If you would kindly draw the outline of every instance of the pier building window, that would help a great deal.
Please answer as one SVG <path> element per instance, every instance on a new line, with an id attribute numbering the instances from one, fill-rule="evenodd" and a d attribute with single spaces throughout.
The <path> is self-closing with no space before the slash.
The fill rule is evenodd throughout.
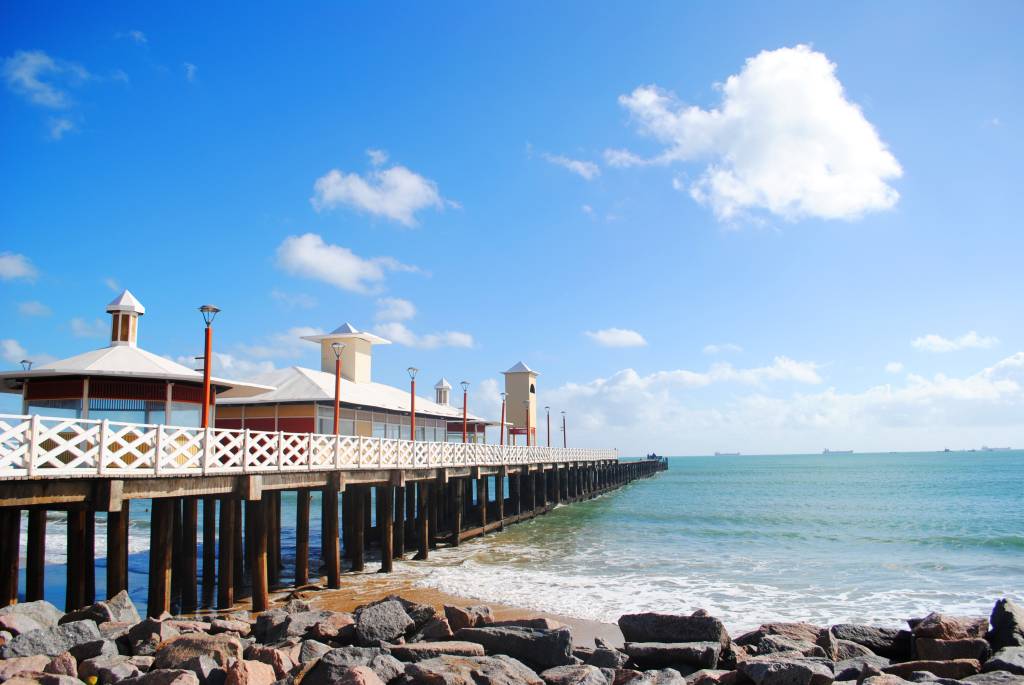
<path id="1" fill-rule="evenodd" d="M 166 402 L 149 400 L 103 399 L 89 399 L 89 418 L 96 420 L 107 420 L 116 422 L 129 423 L 158 424 L 166 422 Z"/>
<path id="2" fill-rule="evenodd" d="M 172 425 L 186 427 L 200 427 L 202 411 L 201 405 L 191 403 L 177 402 L 171 402 L 171 415 L 166 422 Z M 211 425 L 215 425 L 216 404 L 211 407 Z"/>
<path id="3" fill-rule="evenodd" d="M 82 410 L 82 400 L 76 399 L 41 400 L 31 400 L 28 404 L 28 414 L 35 414 L 63 418 L 81 418 Z"/>

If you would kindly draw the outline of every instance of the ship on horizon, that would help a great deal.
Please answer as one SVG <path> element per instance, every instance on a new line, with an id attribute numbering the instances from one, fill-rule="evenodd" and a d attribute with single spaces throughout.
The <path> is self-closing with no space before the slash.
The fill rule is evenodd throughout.
<path id="1" fill-rule="evenodd" d="M 989 447 L 984 445 L 981 447 L 981 451 L 986 452 L 995 452 L 1012 451 L 1013 448 L 1008 446 L 1006 447 Z"/>
<path id="2" fill-rule="evenodd" d="M 742 454 L 739 452 L 720 452 L 716 451 L 713 455 L 717 457 L 722 456 L 739 456 Z"/>
<path id="3" fill-rule="evenodd" d="M 855 452 L 852 450 L 832 450 L 828 448 L 825 448 L 822 453 L 823 455 L 838 454 L 852 454 Z"/>

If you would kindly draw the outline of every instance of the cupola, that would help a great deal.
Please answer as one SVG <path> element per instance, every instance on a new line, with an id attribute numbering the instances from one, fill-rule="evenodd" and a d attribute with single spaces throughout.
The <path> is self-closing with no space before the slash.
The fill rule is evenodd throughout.
<path id="1" fill-rule="evenodd" d="M 111 346 L 137 346 L 138 324 L 138 318 L 145 314 L 145 308 L 129 290 L 125 289 L 120 295 L 107 305 L 106 310 L 112 316 L 111 339 Z"/>

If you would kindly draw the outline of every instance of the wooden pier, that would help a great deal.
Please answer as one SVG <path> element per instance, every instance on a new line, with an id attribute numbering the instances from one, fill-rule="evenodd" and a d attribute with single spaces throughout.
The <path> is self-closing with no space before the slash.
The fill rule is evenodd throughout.
<path id="1" fill-rule="evenodd" d="M 148 614 L 155 617 L 165 611 L 190 612 L 202 608 L 229 608 L 247 595 L 255 612 L 269 607 L 269 591 L 307 584 L 313 568 L 329 588 L 339 588 L 344 559 L 350 572 L 366 569 L 367 548 L 377 548 L 381 572 L 391 572 L 394 558 L 426 559 L 437 545 L 458 545 L 463 541 L 545 513 L 557 505 L 581 501 L 666 469 L 664 460 L 619 461 L 616 451 L 406 441 L 377 438 L 176 427 L 0 414 L 0 582 L 0 606 L 18 601 L 20 525 L 23 510 L 28 512 L 25 600 L 43 599 L 47 510 L 67 511 L 66 611 L 95 602 L 96 513 L 106 515 L 107 597 L 128 588 L 128 520 L 133 501 L 151 500 Z M 296 492 L 294 578 L 282 577 L 281 492 Z M 320 566 L 310 567 L 310 500 L 318 492 L 322 509 Z M 202 576 L 198 572 L 197 543 L 202 540 Z"/>

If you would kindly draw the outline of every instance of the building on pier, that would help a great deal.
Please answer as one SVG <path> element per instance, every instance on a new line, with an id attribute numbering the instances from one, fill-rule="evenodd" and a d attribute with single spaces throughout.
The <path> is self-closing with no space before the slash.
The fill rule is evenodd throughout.
<path id="1" fill-rule="evenodd" d="M 126 290 L 106 306 L 106 312 L 111 315 L 111 336 L 109 346 L 71 357 L 16 371 L 0 373 L 0 391 L 21 394 L 23 399 L 22 413 L 67 418 L 187 426 L 200 426 L 203 386 L 202 373 L 138 347 L 139 320 L 145 313 L 145 308 L 130 291 Z M 271 390 L 267 386 L 214 377 L 210 380 L 213 395 L 230 390 L 237 397 Z"/>
<path id="2" fill-rule="evenodd" d="M 537 398 L 536 381 L 539 374 L 521 361 L 503 373 L 505 377 L 505 388 L 507 408 L 507 420 L 510 425 L 509 431 L 510 443 L 517 444 L 518 436 L 523 436 L 522 444 L 537 445 Z"/>
<path id="3" fill-rule="evenodd" d="M 257 430 L 332 434 L 335 393 L 335 344 L 345 345 L 340 351 L 341 365 L 339 434 L 353 436 L 410 439 L 410 390 L 372 381 L 372 352 L 374 346 L 390 344 L 388 340 L 345 323 L 330 333 L 302 337 L 321 346 L 321 366 L 319 370 L 296 366 L 276 370 L 254 377 L 252 382 L 274 388 L 259 394 L 226 392 L 221 396 L 216 423 L 217 428 L 247 428 Z M 450 384 L 443 380 L 436 389 L 436 401 L 416 396 L 416 440 L 431 442 L 462 442 L 462 408 L 450 405 Z M 467 438 L 469 442 L 485 442 L 487 420 L 474 414 L 467 414 Z"/>

